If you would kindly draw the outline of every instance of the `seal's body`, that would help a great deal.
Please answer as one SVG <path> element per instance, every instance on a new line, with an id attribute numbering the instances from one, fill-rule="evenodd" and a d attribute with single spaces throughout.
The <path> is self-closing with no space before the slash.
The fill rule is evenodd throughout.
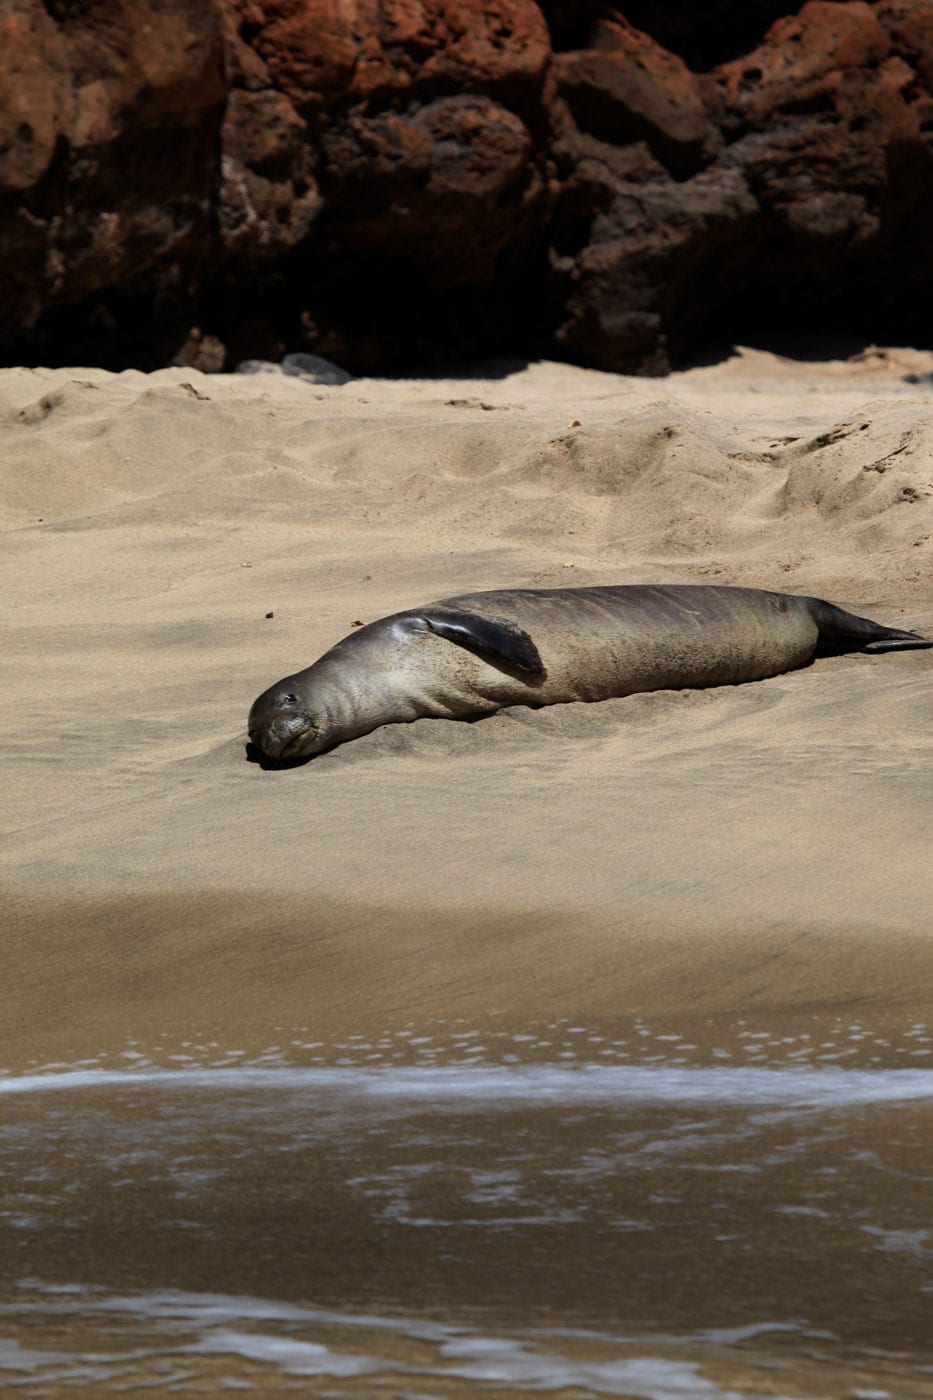
<path id="1" fill-rule="evenodd" d="M 920 636 L 857 617 L 818 599 L 751 589 L 713 586 L 642 585 L 545 590 L 502 590 L 457 596 L 381 619 L 348 635 L 310 667 L 277 683 L 255 701 L 248 722 L 250 740 L 271 759 L 305 757 L 385 725 L 424 717 L 465 718 L 517 704 L 535 706 L 579 701 L 591 702 L 650 690 L 716 686 L 766 678 L 810 661 L 821 638 L 838 649 L 882 650 L 933 645 Z"/>

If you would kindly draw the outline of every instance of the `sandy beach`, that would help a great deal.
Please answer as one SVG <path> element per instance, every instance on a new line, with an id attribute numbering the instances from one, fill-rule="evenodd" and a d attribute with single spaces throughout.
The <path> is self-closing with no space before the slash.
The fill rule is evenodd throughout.
<path id="1" fill-rule="evenodd" d="M 9 721 L 2 742 L 4 796 L 0 1173 L 10 1185 L 0 1237 L 0 1369 L 52 1396 L 144 1382 L 185 1397 L 256 1383 L 262 1392 L 364 1395 L 404 1394 L 529 1396 L 561 1384 L 572 1394 L 641 1396 L 929 1396 L 927 1265 L 931 945 L 930 777 L 933 650 L 838 656 L 753 684 L 386 727 L 289 770 L 247 761 L 245 721 L 253 697 L 363 623 L 434 598 L 487 588 L 652 582 L 739 584 L 821 596 L 879 621 L 933 635 L 933 354 L 879 349 L 847 361 L 798 362 L 755 351 L 653 382 L 547 363 L 482 365 L 472 376 L 311 385 L 282 375 L 1 370 L 3 662 Z"/>
<path id="2" fill-rule="evenodd" d="M 933 388 L 903 381 L 933 362 L 918 351 L 871 352 L 854 361 L 801 363 L 751 351 L 659 382 L 551 364 L 491 366 L 485 378 L 366 381 L 328 389 L 273 375 L 203 376 L 192 372 L 2 371 L 4 663 L 11 721 L 3 744 L 5 963 L 12 994 L 3 1023 L 0 1059 L 7 1068 L 101 1052 L 129 1035 L 173 1037 L 199 1026 L 255 1044 L 292 1020 L 332 1033 L 412 1014 L 612 1015 L 636 1010 L 673 1015 L 859 1005 L 896 1018 L 924 1005 L 930 989 L 929 751 L 933 652 L 837 657 L 763 683 L 536 710 L 515 708 L 474 724 L 427 720 L 383 729 L 292 771 L 267 772 L 244 758 L 248 704 L 278 676 L 306 665 L 358 623 L 449 593 L 497 587 L 656 581 L 733 583 L 815 594 L 888 622 L 933 634 Z"/>

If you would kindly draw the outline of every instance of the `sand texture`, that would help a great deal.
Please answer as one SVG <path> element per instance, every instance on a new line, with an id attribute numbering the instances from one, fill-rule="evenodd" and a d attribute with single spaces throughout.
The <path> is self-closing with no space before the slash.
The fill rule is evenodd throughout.
<path id="1" fill-rule="evenodd" d="M 335 389 L 268 375 L 207 377 L 192 371 L 0 370 L 4 735 L 2 1066 L 94 1053 L 123 1041 L 211 1029 L 229 1043 L 257 1044 L 293 1021 L 329 1034 L 421 1015 L 587 1016 L 594 1024 L 637 1011 L 669 1016 L 861 1006 L 895 1022 L 928 1007 L 933 963 L 930 786 L 933 651 L 833 657 L 774 680 L 701 692 L 662 692 L 595 704 L 507 710 L 474 724 L 427 720 L 383 729 L 294 769 L 270 772 L 245 759 L 245 720 L 252 699 L 278 677 L 307 665 L 358 623 L 444 595 L 495 587 L 660 582 L 732 583 L 816 594 L 881 621 L 933 635 L 933 392 L 928 355 L 889 350 L 846 362 L 794 363 L 758 352 L 654 382 L 549 364 L 488 366 L 474 378 L 353 382 Z"/>

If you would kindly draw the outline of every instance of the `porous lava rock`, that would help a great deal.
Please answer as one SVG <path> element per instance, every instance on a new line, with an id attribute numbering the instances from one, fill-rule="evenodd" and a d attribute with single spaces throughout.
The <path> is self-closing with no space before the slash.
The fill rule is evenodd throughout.
<path id="1" fill-rule="evenodd" d="M 550 353 L 615 370 L 660 374 L 711 342 L 810 329 L 927 342 L 933 285 L 933 0 L 710 1 L 648 0 L 228 0 L 6 0 L 0 12 L 0 334 L 6 360 L 154 365 L 171 360 L 213 369 L 294 351 L 324 355 L 355 370 L 389 368 L 429 357 L 511 352 Z"/>
<path id="2" fill-rule="evenodd" d="M 142 293 L 148 302 L 192 299 L 211 253 L 216 182 L 213 178 L 217 133 L 227 96 L 221 18 L 216 6 L 196 0 L 57 0 L 8 0 L 0 12 L 0 288 L 4 338 L 13 342 L 37 327 L 49 336 L 57 309 L 83 306 L 89 357 L 104 353 L 107 339 L 121 332 L 102 292 L 127 301 Z"/>
<path id="3" fill-rule="evenodd" d="M 562 228 L 561 201 L 569 201 L 568 238 L 556 246 L 551 269 L 557 282 L 555 339 L 566 354 L 609 368 L 662 372 L 708 341 L 817 328 L 875 337 L 928 339 L 933 267 L 922 251 L 933 234 L 933 113 L 929 67 L 933 53 L 933 9 L 928 0 L 884 0 L 878 5 L 811 0 L 797 14 L 777 20 L 751 52 L 695 76 L 681 71 L 663 86 L 681 97 L 680 131 L 688 131 L 687 118 L 701 101 L 711 132 L 681 145 L 673 157 L 664 143 L 662 103 L 642 136 L 647 162 L 628 168 L 608 136 L 601 104 L 583 108 L 576 91 L 560 91 L 553 107 L 561 191 L 553 223 Z M 577 56 L 559 55 L 556 66 L 578 80 Z M 662 74 L 660 55 L 644 56 L 642 74 Z M 603 45 L 616 25 L 598 29 Z"/>

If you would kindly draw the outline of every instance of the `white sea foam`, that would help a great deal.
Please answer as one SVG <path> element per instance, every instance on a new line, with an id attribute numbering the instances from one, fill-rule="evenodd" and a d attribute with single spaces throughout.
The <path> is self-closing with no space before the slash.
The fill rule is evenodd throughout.
<path id="1" fill-rule="evenodd" d="M 724 1390 L 703 1375 L 699 1363 L 653 1354 L 605 1356 L 606 1347 L 683 1347 L 705 1342 L 744 1341 L 771 1331 L 800 1331 L 793 1323 L 767 1323 L 682 1336 L 642 1337 L 577 1329 L 494 1336 L 433 1321 L 339 1313 L 249 1297 L 161 1291 L 108 1295 L 103 1290 L 47 1287 L 32 1279 L 23 1285 L 30 1296 L 19 1303 L 0 1305 L 0 1317 L 31 1314 L 57 1317 L 70 1312 L 114 1318 L 129 1315 L 152 1326 L 155 1349 L 94 1353 L 93 1378 L 100 1383 L 127 1378 L 127 1363 L 157 1357 L 183 1365 L 203 1355 L 255 1362 L 288 1377 L 350 1379 L 366 1375 L 394 1375 L 419 1384 L 441 1379 L 471 1382 L 478 1393 L 508 1385 L 544 1392 L 573 1388 L 596 1394 L 644 1400 L 764 1400 L 747 1391 Z M 0 1341 L 0 1371 L 27 1372 L 46 1381 L 92 1378 L 90 1369 L 73 1370 L 77 1358 L 58 1352 L 30 1352 Z M 415 1364 L 380 1355 L 374 1341 L 380 1332 L 402 1335 L 434 1346 L 434 1357 Z M 561 1336 L 600 1344 L 600 1359 L 563 1355 L 555 1345 Z M 178 1325 L 201 1332 L 194 1341 L 178 1333 Z M 313 1338 L 315 1329 L 326 1328 L 327 1343 Z M 345 1333 L 347 1351 L 331 1344 Z M 270 1329 L 285 1325 L 287 1335 Z M 297 1325 L 305 1329 L 305 1336 L 295 1335 Z"/>
<path id="2" fill-rule="evenodd" d="M 0 1095 L 97 1089 L 247 1091 L 320 1092 L 371 1100 L 413 1101 L 453 1105 L 477 1101 L 485 1108 L 524 1102 L 536 1105 L 633 1102 L 667 1104 L 689 1103 L 730 1106 L 843 1107 L 878 1103 L 933 1099 L 933 1071 L 925 1069 L 761 1068 L 744 1066 L 695 1068 L 664 1065 L 614 1065 L 586 1063 L 573 1066 L 510 1065 L 402 1066 L 388 1068 L 252 1066 L 205 1069 L 89 1069 L 0 1077 Z"/>

